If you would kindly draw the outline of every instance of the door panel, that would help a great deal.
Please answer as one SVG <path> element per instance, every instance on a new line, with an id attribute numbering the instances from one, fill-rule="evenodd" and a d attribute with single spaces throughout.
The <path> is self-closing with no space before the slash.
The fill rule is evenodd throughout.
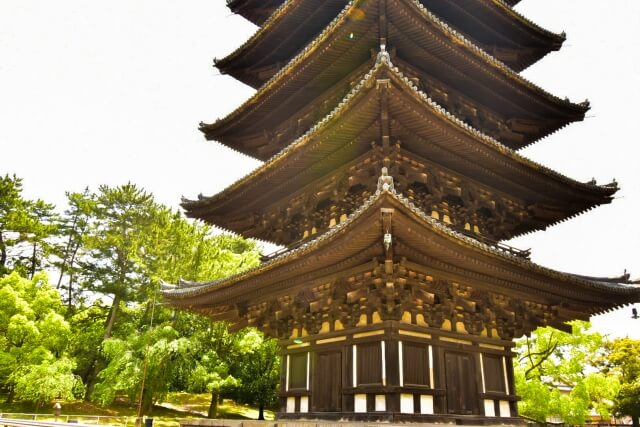
<path id="1" fill-rule="evenodd" d="M 314 410 L 321 412 L 340 412 L 342 404 L 342 354 L 339 350 L 338 352 L 324 353 L 318 354 L 315 376 L 315 385 L 313 393 Z"/>
<path id="2" fill-rule="evenodd" d="M 445 371 L 446 381 L 447 411 L 451 414 L 456 414 L 469 415 L 478 413 L 476 381 L 473 356 L 469 354 L 450 352 L 445 352 Z"/>

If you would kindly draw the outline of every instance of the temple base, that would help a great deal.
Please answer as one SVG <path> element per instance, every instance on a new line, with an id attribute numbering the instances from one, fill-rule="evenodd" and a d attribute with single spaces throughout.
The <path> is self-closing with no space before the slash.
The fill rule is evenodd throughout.
<path id="1" fill-rule="evenodd" d="M 347 420 L 333 421 L 321 419 L 315 420 L 308 419 L 300 420 L 282 420 L 266 421 L 248 420 L 226 419 L 206 419 L 185 419 L 180 421 L 180 427 L 335 427 L 368 427 L 372 421 L 349 421 Z M 387 422 L 383 421 L 386 427 L 404 426 L 404 423 L 411 422 L 413 427 L 437 427 L 443 424 L 452 424 L 470 426 L 483 426 L 495 424 L 495 419 L 493 423 L 483 423 L 483 419 L 478 419 L 474 420 L 473 417 L 464 417 L 457 420 L 443 418 L 441 421 L 426 421 L 410 419 Z M 518 427 L 522 427 L 526 424 L 519 418 L 502 419 L 500 425 Z"/>
<path id="2" fill-rule="evenodd" d="M 364 421 L 469 424 L 477 425 L 522 424 L 518 417 L 511 357 L 512 342 L 504 340 L 426 327 L 394 320 L 379 320 L 364 325 L 281 341 L 282 352 L 281 405 L 278 420 Z"/>
<path id="3" fill-rule="evenodd" d="M 323 427 L 334 425 L 357 427 L 363 425 L 359 423 L 381 422 L 386 423 L 412 423 L 416 427 L 424 425 L 429 426 L 447 424 L 474 426 L 503 425 L 523 426 L 526 424 L 520 417 L 494 417 L 455 415 L 429 415 L 393 413 L 352 414 L 336 413 L 310 413 L 301 419 L 299 415 L 282 413 L 278 413 L 277 418 L 278 427 L 289 426 L 293 427 L 299 422 L 320 422 Z"/>

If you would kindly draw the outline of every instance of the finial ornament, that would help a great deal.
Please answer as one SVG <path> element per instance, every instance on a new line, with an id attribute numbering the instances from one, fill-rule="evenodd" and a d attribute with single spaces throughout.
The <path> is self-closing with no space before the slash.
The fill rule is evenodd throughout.
<path id="1" fill-rule="evenodd" d="M 394 182 L 392 176 L 388 175 L 388 171 L 387 167 L 383 167 L 381 171 L 381 175 L 378 180 L 378 191 L 386 191 L 390 192 L 394 191 Z"/>
<path id="2" fill-rule="evenodd" d="M 389 52 L 386 51 L 386 43 L 385 45 L 384 43 L 380 45 L 380 50 L 377 56 L 376 63 L 383 63 L 390 64 L 391 62 L 391 58 Z"/>
<path id="3" fill-rule="evenodd" d="M 383 241 L 384 246 L 387 251 L 390 249 L 392 242 L 392 237 L 391 233 L 388 232 L 384 234 Z"/>

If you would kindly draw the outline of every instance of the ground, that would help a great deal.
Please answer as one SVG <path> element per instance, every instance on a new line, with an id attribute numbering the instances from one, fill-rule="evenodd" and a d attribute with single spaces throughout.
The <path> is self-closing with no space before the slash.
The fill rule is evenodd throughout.
<path id="1" fill-rule="evenodd" d="M 104 407 L 92 403 L 82 402 L 61 402 L 63 421 L 67 418 L 84 423 L 97 423 L 115 425 L 133 425 L 137 410 L 136 405 L 120 400 L 112 405 Z M 210 399 L 210 394 L 170 393 L 165 401 L 153 407 L 153 413 L 148 416 L 154 418 L 154 427 L 177 427 L 180 419 L 189 418 L 202 418 L 206 416 Z M 37 420 L 54 420 L 52 404 L 45 407 L 37 408 L 32 404 L 18 402 L 12 404 L 0 403 L 0 413 L 24 414 L 19 417 L 33 419 L 33 414 L 37 414 Z M 223 403 L 218 406 L 218 417 L 228 419 L 258 419 L 258 409 L 238 404 L 233 401 L 225 399 Z M 265 419 L 274 419 L 273 412 L 265 410 Z"/>

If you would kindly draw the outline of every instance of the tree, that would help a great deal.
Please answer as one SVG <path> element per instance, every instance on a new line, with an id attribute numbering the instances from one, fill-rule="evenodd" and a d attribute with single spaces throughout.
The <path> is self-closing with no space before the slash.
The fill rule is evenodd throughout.
<path id="1" fill-rule="evenodd" d="M 59 259 L 54 264 L 59 270 L 59 275 L 56 288 L 61 289 L 63 285 L 63 279 L 67 275 L 67 293 L 66 300 L 68 309 L 72 309 L 73 293 L 75 279 L 79 272 L 77 264 L 83 244 L 88 232 L 95 206 L 95 199 L 87 187 L 83 193 L 75 193 L 67 192 L 68 206 L 60 220 L 59 231 L 62 238 L 58 244 L 56 254 Z"/>
<path id="2" fill-rule="evenodd" d="M 81 302 L 75 304 L 73 308 L 73 313 L 68 319 L 73 333 L 71 337 L 69 353 L 74 358 L 76 365 L 75 371 L 81 378 L 84 384 L 88 384 L 95 373 L 95 363 L 100 357 L 100 351 L 104 337 L 104 327 L 109 310 L 108 306 L 103 304 L 101 300 L 97 300 L 87 307 Z"/>
<path id="3" fill-rule="evenodd" d="M 230 372 L 230 367 L 237 359 L 237 345 L 238 335 L 229 333 L 225 324 L 221 322 L 213 323 L 203 318 L 199 319 L 189 313 L 186 318 L 201 324 L 196 333 L 190 336 L 191 345 L 198 349 L 197 356 L 194 360 L 194 366 L 187 374 L 187 380 L 186 389 L 191 392 L 199 393 L 206 392 L 211 395 L 210 403 L 207 414 L 208 418 L 215 418 L 217 414 L 217 406 L 221 396 L 231 393 L 241 384 Z"/>
<path id="4" fill-rule="evenodd" d="M 122 315 L 129 315 L 128 326 L 123 327 L 104 342 L 105 369 L 97 376 L 100 382 L 96 387 L 96 399 L 107 403 L 119 389 L 133 397 L 137 393 L 141 394 L 145 414 L 150 408 L 152 403 L 168 391 L 177 387 L 212 393 L 212 402 L 209 412 L 214 417 L 219 394 L 236 385 L 235 379 L 228 374 L 228 359 L 233 360 L 229 351 L 233 346 L 226 329 L 194 315 L 165 309 L 157 309 L 154 321 L 158 326 L 149 330 L 154 309 L 151 295 L 163 280 L 177 282 L 181 276 L 189 280 L 216 279 L 257 265 L 259 257 L 254 244 L 238 237 L 224 235 L 212 236 L 209 227 L 196 222 L 187 221 L 178 214 L 159 206 L 153 206 L 143 224 L 133 221 L 133 225 L 141 226 L 144 233 L 139 239 L 137 249 L 129 251 L 135 259 L 135 272 L 129 275 L 136 283 L 128 286 L 128 291 L 137 286 L 137 293 L 122 297 L 123 302 L 146 298 L 146 304 L 128 310 L 123 308 Z M 203 374 L 196 378 L 193 373 Z"/>
<path id="5" fill-rule="evenodd" d="M 242 348 L 237 341 L 246 334 L 231 335 L 225 326 L 196 315 L 158 307 L 154 321 L 157 326 L 151 327 L 155 305 L 152 298 L 163 281 L 175 283 L 182 279 L 200 281 L 218 279 L 258 265 L 259 254 L 254 243 L 235 236 L 215 235 L 208 225 L 183 218 L 181 214 L 156 203 L 151 195 L 131 183 L 116 187 L 100 186 L 97 192 L 67 193 L 68 207 L 59 218 L 48 203 L 23 199 L 21 180 L 15 177 L 0 177 L 0 277 L 11 270 L 33 277 L 31 281 L 14 274 L 1 279 L 0 288 L 0 386 L 9 392 L 9 396 L 44 403 L 53 396 L 70 397 L 84 388 L 88 400 L 97 384 L 96 399 L 107 403 L 116 393 L 125 392 L 135 401 L 141 395 L 145 411 L 169 390 L 205 391 L 211 394 L 210 417 L 215 416 L 218 399 L 235 391 L 242 384 L 234 375 Z M 58 270 L 56 290 L 49 285 L 46 277 L 36 272 L 44 266 L 55 266 Z M 260 346 L 248 350 L 257 354 Z M 89 295 L 89 305 L 82 295 Z M 255 389 L 257 383 L 246 382 Z M 59 291 L 65 295 L 63 304 Z"/>
<path id="6" fill-rule="evenodd" d="M 96 197 L 91 227 L 85 243 L 88 256 L 81 263 L 85 288 L 113 299 L 105 327 L 104 336 L 106 340 L 111 337 L 119 311 L 121 302 L 140 301 L 145 299 L 145 291 L 149 276 L 144 271 L 144 258 L 151 248 L 146 244 L 152 228 L 152 220 L 158 209 L 151 195 L 129 183 L 122 186 L 113 188 L 106 186 L 101 186 Z"/>
<path id="7" fill-rule="evenodd" d="M 159 208 L 153 200 L 152 196 L 130 183 L 119 187 L 101 186 L 95 198 L 89 229 L 84 239 L 85 256 L 78 263 L 81 269 L 82 283 L 85 289 L 111 298 L 111 303 L 103 330 L 103 341 L 111 338 L 123 303 L 145 300 L 146 289 L 150 288 L 148 276 L 144 269 L 144 258 L 151 248 L 146 244 L 152 228 L 152 220 Z M 103 364 L 96 354 L 86 379 L 87 385 L 86 399 L 89 400 Z"/>
<path id="8" fill-rule="evenodd" d="M 28 365 L 20 367 L 14 372 L 15 390 L 16 397 L 22 400 L 34 402 L 40 407 L 56 399 L 73 400 L 84 393 L 84 387 L 80 378 L 73 373 L 76 364 L 69 358 L 63 357 L 64 358 L 48 360 L 38 365 Z"/>
<path id="9" fill-rule="evenodd" d="M 259 420 L 264 420 L 264 409 L 277 403 L 278 396 L 280 367 L 279 348 L 276 340 L 267 338 L 255 329 L 247 328 L 238 343 L 239 348 L 238 353 L 242 356 L 238 358 L 233 374 L 241 381 L 236 393 L 237 401 L 259 406 Z"/>
<path id="10" fill-rule="evenodd" d="M 640 424 L 640 341 L 626 338 L 622 339 L 618 339 L 606 345 L 609 352 L 606 361 L 607 367 L 615 374 L 619 377 L 621 385 L 619 391 L 615 399 L 615 405 L 614 410 L 619 415 L 627 415 L 631 417 L 634 427 L 638 427 Z"/>
<path id="11" fill-rule="evenodd" d="M 591 409 L 595 409 L 603 418 L 609 418 L 611 411 L 611 403 L 619 387 L 617 378 L 597 371 L 596 367 L 599 359 L 604 356 L 604 339 L 600 334 L 587 331 L 590 326 L 587 322 L 573 321 L 571 335 L 549 327 L 539 328 L 530 336 L 517 341 L 515 349 L 518 354 L 517 362 L 514 360 L 516 387 L 522 399 L 519 403 L 519 413 L 542 423 L 552 416 L 560 417 L 565 422 L 571 424 L 583 424 Z M 566 387 L 570 389 L 570 393 L 561 393 L 558 387 Z"/>
<path id="12" fill-rule="evenodd" d="M 58 396 L 71 397 L 82 389 L 82 384 L 73 372 L 75 364 L 68 354 L 71 331 L 69 324 L 64 318 L 64 308 L 58 292 L 48 284 L 47 276 L 43 273 L 36 274 L 32 280 L 22 278 L 15 272 L 0 279 L 0 385 L 8 391 L 9 401 L 16 398 L 41 404 Z"/>
<path id="13" fill-rule="evenodd" d="M 114 401 L 117 392 L 125 392 L 133 402 L 141 398 L 143 415 L 150 413 L 152 404 L 164 396 L 170 389 L 176 372 L 182 370 L 181 365 L 191 364 L 196 350 L 189 343 L 189 339 L 181 336 L 169 325 L 162 325 L 149 330 L 142 334 L 133 334 L 125 339 L 113 338 L 106 340 L 103 345 L 103 349 L 108 365 L 99 375 L 100 382 L 95 387 L 95 399 L 102 404 L 108 404 Z"/>
<path id="14" fill-rule="evenodd" d="M 56 232 L 57 228 L 53 204 L 48 204 L 41 200 L 27 200 L 22 197 L 22 180 L 13 175 L 0 176 L 0 275 L 6 274 L 13 269 L 17 269 L 33 278 L 37 269 L 41 267 L 42 262 L 48 255 L 51 248 L 46 239 Z"/>

